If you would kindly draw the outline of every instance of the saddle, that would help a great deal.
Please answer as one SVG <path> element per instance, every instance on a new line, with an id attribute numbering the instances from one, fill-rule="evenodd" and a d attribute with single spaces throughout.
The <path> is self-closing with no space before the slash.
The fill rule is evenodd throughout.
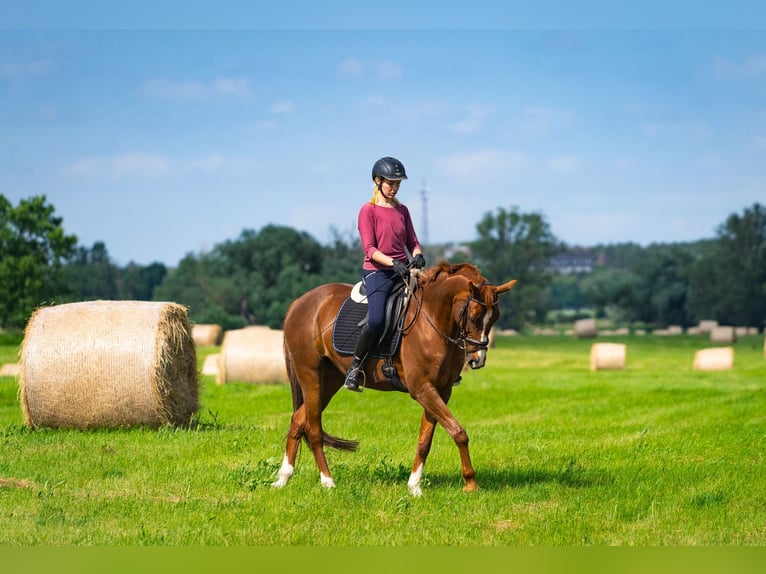
<path id="1" fill-rule="evenodd" d="M 400 380 L 392 358 L 397 352 L 401 343 L 402 327 L 409 301 L 410 292 L 405 287 L 404 283 L 399 283 L 393 289 L 386 302 L 386 307 L 384 328 L 380 339 L 370 352 L 368 356 L 385 359 L 382 371 L 389 383 L 397 390 L 408 392 Z M 350 355 L 354 353 L 357 341 L 362 330 L 367 321 L 367 301 L 364 283 L 360 281 L 353 287 L 350 295 L 344 302 L 338 312 L 334 324 L 332 336 L 332 343 L 335 350 L 341 354 Z M 417 284 L 416 280 L 411 280 L 411 286 Z"/>

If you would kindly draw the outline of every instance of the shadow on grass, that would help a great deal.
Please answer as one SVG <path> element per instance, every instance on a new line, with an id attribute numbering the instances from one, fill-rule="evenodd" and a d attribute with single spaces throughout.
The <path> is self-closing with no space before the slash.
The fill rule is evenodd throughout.
<path id="1" fill-rule="evenodd" d="M 530 467 L 526 468 L 518 467 L 482 469 L 477 469 L 476 479 L 481 490 L 500 491 L 512 488 L 518 488 L 544 484 L 555 484 L 570 488 L 585 488 L 604 485 L 613 482 L 612 478 L 605 470 L 586 468 L 572 460 L 562 467 L 555 469 Z M 455 473 L 430 473 L 426 470 L 425 478 L 431 487 L 457 487 L 462 488 L 463 481 L 458 468 Z"/>

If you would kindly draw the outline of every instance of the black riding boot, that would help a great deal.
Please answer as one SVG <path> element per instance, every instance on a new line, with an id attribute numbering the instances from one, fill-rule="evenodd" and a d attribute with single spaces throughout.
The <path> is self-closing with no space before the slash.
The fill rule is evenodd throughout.
<path id="1" fill-rule="evenodd" d="M 346 375 L 344 386 L 348 389 L 357 392 L 361 392 L 360 381 L 363 377 L 363 366 L 369 352 L 376 342 L 377 336 L 371 332 L 365 325 L 360 334 L 357 342 L 353 358 Z"/>

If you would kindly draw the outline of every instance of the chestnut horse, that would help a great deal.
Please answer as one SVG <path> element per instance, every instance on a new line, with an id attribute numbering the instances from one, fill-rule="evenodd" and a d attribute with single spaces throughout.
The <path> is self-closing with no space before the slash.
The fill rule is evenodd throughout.
<path id="1" fill-rule="evenodd" d="M 516 280 L 497 286 L 487 283 L 475 266 L 468 264 L 452 265 L 442 263 L 419 274 L 403 323 L 401 341 L 394 363 L 402 382 L 410 396 L 424 408 L 415 457 L 408 483 L 410 494 L 421 496 L 421 481 L 426 460 L 430 450 L 436 423 L 441 424 L 454 440 L 459 451 L 465 492 L 475 491 L 477 486 L 468 448 L 468 435 L 447 406 L 453 387 L 466 363 L 474 370 L 485 365 L 490 329 L 499 317 L 498 295 L 511 290 Z M 336 351 L 332 342 L 333 325 L 340 308 L 351 292 L 350 284 L 331 283 L 314 288 L 292 303 L 284 320 L 284 353 L 293 399 L 293 412 L 286 442 L 285 456 L 273 487 L 284 487 L 293 474 L 297 451 L 302 437 L 310 446 L 320 473 L 321 485 L 330 488 L 335 486 L 324 452 L 324 445 L 353 451 L 358 443 L 328 435 L 322 429 L 322 412 L 343 384 L 352 357 Z M 383 359 L 370 357 L 364 367 L 365 388 L 386 391 L 395 390 L 379 370 Z"/>

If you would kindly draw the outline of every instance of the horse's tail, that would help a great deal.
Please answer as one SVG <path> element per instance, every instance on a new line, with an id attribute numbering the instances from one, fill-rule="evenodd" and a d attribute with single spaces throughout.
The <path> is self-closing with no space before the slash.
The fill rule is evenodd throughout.
<path id="1" fill-rule="evenodd" d="M 286 341 L 284 343 L 284 354 L 287 374 L 291 390 L 292 400 L 293 412 L 297 411 L 304 403 L 304 396 L 296 374 L 292 355 L 289 350 Z M 323 430 L 323 443 L 329 447 L 341 450 L 353 452 L 358 448 L 358 441 L 343 439 L 329 434 Z M 308 437 L 304 431 L 303 438 L 308 445 Z"/>

